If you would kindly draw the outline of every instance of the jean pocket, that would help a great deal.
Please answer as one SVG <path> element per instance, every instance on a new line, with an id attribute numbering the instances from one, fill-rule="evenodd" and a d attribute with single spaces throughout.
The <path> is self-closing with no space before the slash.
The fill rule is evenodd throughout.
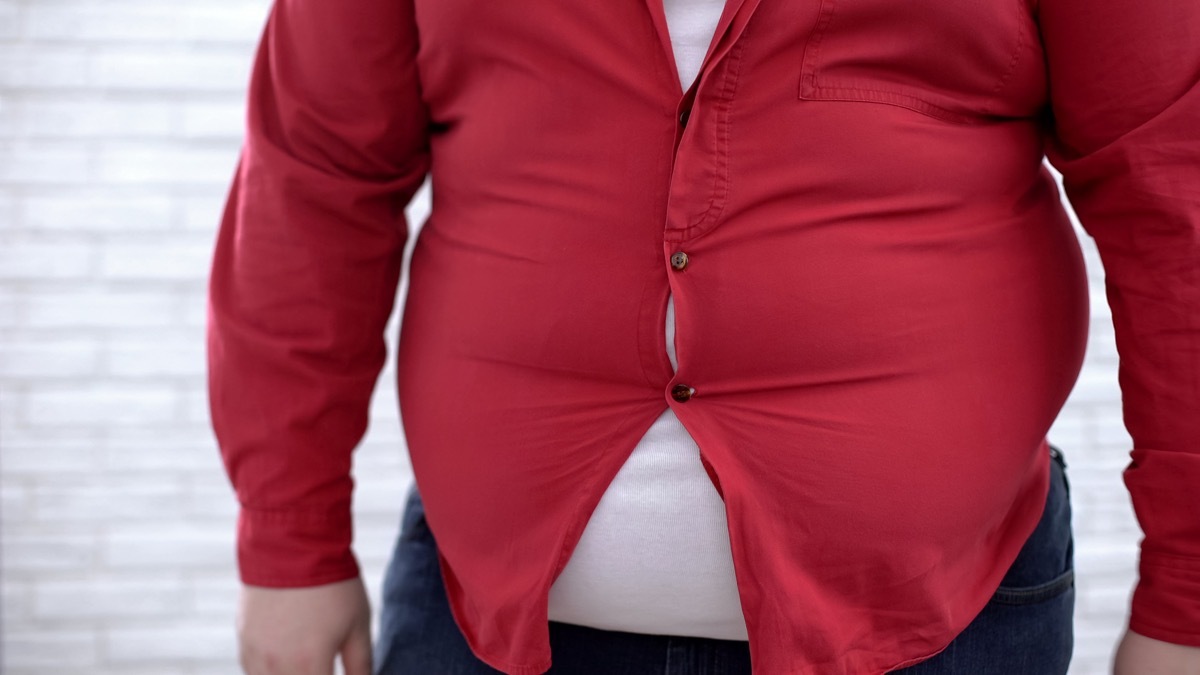
<path id="1" fill-rule="evenodd" d="M 1025 605 L 1043 602 L 1061 595 L 1074 586 L 1075 575 L 1073 555 L 1073 537 L 1066 466 L 1061 449 L 1050 445 L 1051 457 L 1050 486 L 1043 515 L 1034 531 L 1024 545 L 991 599 L 992 603 L 1003 605 Z"/>
<path id="2" fill-rule="evenodd" d="M 1071 588 L 1074 584 L 1074 568 L 1067 570 L 1055 578 L 1042 584 L 1028 587 L 1020 587 L 1000 586 L 993 595 L 991 602 L 1004 605 L 1027 605 L 1045 601 L 1061 595 Z"/>

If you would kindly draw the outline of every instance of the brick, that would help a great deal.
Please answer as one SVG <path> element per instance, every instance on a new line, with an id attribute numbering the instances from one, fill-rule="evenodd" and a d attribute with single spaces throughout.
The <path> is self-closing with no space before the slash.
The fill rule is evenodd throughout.
<path id="1" fill-rule="evenodd" d="M 34 337 L 31 333 L 24 336 L 7 338 L 0 353 L 0 377 L 11 378 L 75 378 L 94 375 L 97 371 L 100 351 L 99 341 L 92 337 L 75 337 L 54 335 Z"/>
<path id="2" fill-rule="evenodd" d="M 104 351 L 104 373 L 112 375 L 126 377 L 181 377 L 200 378 L 206 374 L 206 360 L 205 337 L 202 331 L 193 329 L 185 332 L 178 330 L 131 333 L 121 334 L 110 339 Z"/>
<path id="3" fill-rule="evenodd" d="M 1125 467 L 1130 459 L 1129 448 L 1110 449 L 1098 446 L 1094 441 L 1081 453 L 1081 458 L 1085 459 L 1084 466 L 1098 471 L 1110 472 L 1114 475 Z M 1090 424 L 1093 428 L 1095 424 L 1095 413 L 1093 408 Z"/>
<path id="4" fill-rule="evenodd" d="M 215 578 L 207 578 L 194 581 L 189 584 L 190 602 L 193 615 L 211 615 L 219 617 L 223 620 L 233 616 L 237 609 L 241 585 L 237 577 L 228 575 L 222 575 Z"/>
<path id="5" fill-rule="evenodd" d="M 1118 356 L 1115 340 L 1113 323 L 1108 318 L 1100 320 L 1094 320 L 1091 325 L 1089 331 L 1088 353 L 1089 357 L 1107 364 L 1116 360 Z"/>
<path id="6" fill-rule="evenodd" d="M 17 191 L 13 188 L 7 188 L 2 184 L 0 184 L 0 232 L 15 230 L 18 226 L 17 221 L 19 217 L 18 203 L 19 204 Z M 4 103 L 0 100 L 0 111 L 2 111 Z M 0 112 L 0 118 L 4 114 Z"/>
<path id="7" fill-rule="evenodd" d="M 10 139 L 18 137 L 21 126 L 19 122 L 21 115 L 17 105 L 12 99 L 6 98 L 0 98 L 0 139 Z"/>
<path id="8" fill-rule="evenodd" d="M 180 199 L 182 213 L 181 220 L 183 229 L 201 231 L 215 235 L 221 219 L 228 190 L 226 186 L 208 195 L 188 197 Z M 231 167 L 225 179 L 227 184 L 232 181 L 235 168 Z"/>
<path id="9" fill-rule="evenodd" d="M 185 665 L 174 665 L 162 660 L 136 664 L 121 664 L 113 666 L 101 665 L 89 667 L 86 671 L 86 675 L 197 675 L 197 671 Z M 41 666 L 33 669 L 23 668 L 6 670 L 4 675 L 80 675 L 80 670 L 76 667 Z M 233 669 L 237 666 L 225 665 L 221 675 L 231 675 L 240 671 Z"/>
<path id="10" fill-rule="evenodd" d="M 230 675 L 234 666 L 226 664 L 220 665 L 212 665 L 199 664 L 190 666 L 185 675 Z M 340 662 L 336 671 L 335 669 L 334 675 L 344 675 L 340 667 Z M 155 673 L 152 675 L 159 675 Z"/>
<path id="11" fill-rule="evenodd" d="M 20 534 L 9 531 L 5 536 L 4 545 L 4 566 L 6 574 L 13 572 L 42 572 L 89 569 L 95 562 L 99 553 L 99 546 L 95 535 L 72 533 Z"/>
<path id="12" fill-rule="evenodd" d="M 126 46 L 114 47 L 99 51 L 88 63 L 95 86 L 111 91 L 200 92 L 224 92 L 236 94 L 242 92 L 248 84 L 253 51 L 248 46 L 235 48 L 207 48 L 201 52 L 181 47 Z"/>
<path id="13" fill-rule="evenodd" d="M 76 231 L 118 231 L 132 233 L 142 231 L 161 231 L 171 227 L 173 200 L 159 191 L 150 193 L 139 187 L 131 191 L 119 191 L 94 189 L 74 190 L 66 194 L 59 192 L 32 195 L 25 198 L 21 217 L 25 227 L 36 229 Z"/>
<path id="14" fill-rule="evenodd" d="M 172 660 L 180 662 L 235 663 L 237 652 L 236 634 L 232 627 L 192 621 L 172 621 L 168 625 L 135 628 L 115 627 L 106 631 L 107 659 L 114 664 L 135 663 Z"/>
<path id="15" fill-rule="evenodd" d="M 17 296 L 14 289 L 10 289 L 0 286 L 0 328 L 10 328 L 22 325 L 24 322 L 24 312 L 22 308 L 23 304 Z"/>
<path id="16" fill-rule="evenodd" d="M 354 461 L 355 473 L 369 474 L 373 480 L 390 485 L 392 490 L 396 484 L 407 483 L 411 478 L 411 469 L 408 459 L 407 448 L 397 422 L 388 421 L 386 427 L 380 424 L 378 420 L 373 420 L 372 425 L 359 448 L 355 452 Z M 393 433 L 392 423 L 397 424 Z"/>
<path id="17" fill-rule="evenodd" d="M 145 290 L 105 289 L 93 284 L 86 287 L 58 290 L 36 290 L 24 294 L 24 325 L 33 328 L 118 328 L 123 330 L 172 325 L 177 299 L 173 293 L 165 290 Z"/>
<path id="18" fill-rule="evenodd" d="M 1124 614 L 1129 611 L 1132 588 L 1108 585 L 1092 587 L 1079 585 L 1079 593 L 1077 594 L 1078 612 L 1088 616 L 1100 617 Z"/>
<path id="19" fill-rule="evenodd" d="M 1075 520 L 1074 529 L 1080 533 L 1085 533 L 1111 541 L 1115 541 L 1120 537 L 1124 537 L 1126 541 L 1137 542 L 1141 536 L 1141 532 L 1131 509 L 1126 504 L 1122 504 L 1107 508 L 1094 505 L 1087 506 L 1081 505 L 1076 510 L 1078 516 Z"/>
<path id="20" fill-rule="evenodd" d="M 186 423 L 196 426 L 209 427 L 211 424 L 209 403 L 206 389 L 198 386 L 185 391 L 182 396 L 183 406 L 183 418 Z"/>
<path id="21" fill-rule="evenodd" d="M 1121 629 L 1104 623 L 1090 623 L 1077 618 L 1076 623 L 1075 647 L 1069 675 L 1110 675 L 1109 665 L 1114 648 Z"/>
<path id="22" fill-rule="evenodd" d="M 103 524 L 112 521 L 161 520 L 165 518 L 183 518 L 185 509 L 179 497 L 183 482 L 170 476 L 156 475 L 136 475 L 124 480 L 109 475 L 103 477 L 103 481 L 90 480 L 58 481 L 54 484 L 35 486 L 32 491 L 34 518 L 37 522 L 58 521 L 89 521 Z"/>
<path id="23" fill-rule="evenodd" d="M 1095 501 L 1098 497 L 1105 503 L 1116 501 L 1124 502 L 1126 498 L 1121 473 L 1127 465 L 1129 457 L 1127 453 L 1116 453 L 1110 458 L 1102 458 L 1100 462 L 1090 460 L 1085 463 L 1077 462 L 1068 469 L 1071 481 L 1089 489 L 1086 498 Z"/>
<path id="24" fill-rule="evenodd" d="M 1090 316 L 1092 321 L 1107 320 L 1111 323 L 1112 313 L 1105 294 L 1105 289 L 1103 284 L 1093 279 L 1089 284 L 1090 302 Z"/>
<path id="25" fill-rule="evenodd" d="M 1071 403 L 1091 403 L 1105 401 L 1110 401 L 1119 396 L 1119 388 L 1116 370 L 1102 370 L 1097 366 L 1086 369 L 1081 373 L 1069 397 Z"/>
<path id="26" fill-rule="evenodd" d="M 16 0 L 2 0 L 0 3 L 0 40 L 12 40 L 18 37 L 19 33 L 21 7 L 17 4 Z"/>
<path id="27" fill-rule="evenodd" d="M 1103 445 L 1114 446 L 1127 446 L 1132 448 L 1132 440 L 1125 426 L 1123 416 L 1120 410 L 1107 407 L 1099 411 L 1094 421 L 1094 426 L 1097 442 Z"/>
<path id="28" fill-rule="evenodd" d="M 186 104 L 182 111 L 182 136 L 191 139 L 221 139 L 232 145 L 239 145 L 244 134 L 245 103 L 243 96 L 238 98 L 220 102 L 199 102 Z"/>
<path id="29" fill-rule="evenodd" d="M 56 627 L 40 629 L 17 627 L 5 631 L 4 642 L 3 665 L 7 674 L 22 668 L 37 668 L 40 674 L 45 667 L 74 668 L 76 673 L 80 667 L 92 667 L 100 661 L 97 634 L 93 631 Z"/>
<path id="30" fill-rule="evenodd" d="M 19 105 L 15 127 L 17 133 L 26 138 L 72 138 L 83 139 L 101 137 L 134 138 L 167 138 L 174 133 L 174 106 L 158 99 L 142 100 L 114 100 L 101 95 L 91 95 L 49 98 L 29 98 Z"/>
<path id="31" fill-rule="evenodd" d="M 370 412 L 373 423 L 391 425 L 397 423 L 398 417 L 398 408 L 397 397 L 395 389 L 396 385 L 395 372 L 389 372 L 385 369 L 381 371 L 376 383 L 374 394 L 370 403 Z M 390 334 L 386 336 L 388 340 L 388 362 L 394 361 L 395 355 Z"/>
<path id="32" fill-rule="evenodd" d="M 1128 506 L 1128 494 L 1121 481 L 1121 470 L 1087 472 L 1077 471 L 1071 477 L 1073 491 L 1072 500 L 1081 516 L 1098 517 L 1101 511 L 1123 508 Z"/>
<path id="33" fill-rule="evenodd" d="M 91 243 L 77 238 L 57 237 L 8 236 L 0 236 L 0 281 L 23 280 L 43 280 L 84 279 L 90 275 L 93 268 L 94 248 Z"/>
<path id="34" fill-rule="evenodd" d="M 371 426 L 360 450 L 362 457 L 360 464 L 364 469 L 389 469 L 399 463 L 407 461 L 407 446 L 397 416 L 394 412 L 385 416 L 375 417 L 371 420 Z"/>
<path id="35" fill-rule="evenodd" d="M 236 517 L 238 509 L 237 501 L 233 490 L 224 474 L 223 467 L 217 466 L 214 471 L 204 475 L 214 477 L 202 485 L 193 485 L 186 493 L 186 511 L 188 515 L 203 518 L 216 518 L 232 519 Z M 214 465 L 218 460 L 214 459 Z"/>
<path id="36" fill-rule="evenodd" d="M 354 550 L 364 570 L 364 574 L 368 574 L 372 570 L 380 570 L 385 567 L 395 546 L 400 516 L 400 509 L 398 504 L 393 513 L 377 515 L 373 517 L 360 515 L 355 517 Z"/>
<path id="37" fill-rule="evenodd" d="M 239 2 L 210 3 L 193 5 L 182 9 L 184 19 L 182 23 L 185 39 L 196 41 L 229 42 L 247 49 L 257 42 L 266 19 L 267 3 L 258 1 L 248 2 L 243 0 Z"/>
<path id="38" fill-rule="evenodd" d="M 5 445 L 10 444 L 14 436 L 14 430 L 19 430 L 20 426 L 16 421 L 20 419 L 24 405 L 27 388 L 24 383 L 17 382 L 0 388 L 0 419 L 5 420 L 6 427 L 2 429 L 4 433 L 3 441 Z"/>
<path id="39" fill-rule="evenodd" d="M 0 584 L 0 613 L 6 626 L 28 625 L 27 622 L 31 613 L 31 592 L 28 583 L 9 581 Z M 4 658 L 0 653 L 0 659 Z M 0 666 L 4 665 L 0 660 Z"/>
<path id="40" fill-rule="evenodd" d="M 207 316 L 207 298 L 205 293 L 197 292 L 183 297 L 177 306 L 179 313 L 176 319 L 178 325 L 194 328 L 205 328 Z"/>
<path id="41" fill-rule="evenodd" d="M 60 480 L 64 475 L 92 472 L 102 467 L 103 452 L 96 438 L 95 430 L 88 427 L 68 429 L 57 426 L 49 428 L 31 429 L 10 424 L 4 429 L 3 470 L 6 476 L 31 474 Z"/>
<path id="42" fill-rule="evenodd" d="M 393 520 L 399 522 L 398 512 L 403 505 L 412 478 L 407 466 L 402 467 L 397 464 L 391 467 L 373 466 L 369 472 L 370 480 L 356 480 L 356 487 L 354 493 L 354 508 L 356 513 L 365 514 L 370 513 L 387 514 L 390 519 L 391 514 L 397 514 Z M 365 477 L 369 474 L 363 470 L 363 461 L 356 456 L 354 471 L 355 478 Z M 362 453 L 360 448 L 355 455 Z"/>
<path id="43" fill-rule="evenodd" d="M 167 424 L 176 418 L 177 392 L 173 387 L 155 384 L 127 383 L 94 383 L 80 386 L 36 384 L 32 386 L 28 396 L 26 415 L 28 422 L 35 425 L 73 426 L 93 424 L 126 425 Z"/>
<path id="44" fill-rule="evenodd" d="M 219 567 L 231 569 L 235 563 L 234 535 L 234 522 L 201 525 L 194 522 L 179 520 L 170 522 L 121 523 L 112 525 L 103 544 L 103 562 L 108 569 L 127 569 L 171 567 L 177 569 L 209 569 Z"/>
<path id="45" fill-rule="evenodd" d="M 151 618 L 178 615 L 190 600 L 190 594 L 182 581 L 172 581 L 139 579 L 121 580 L 108 579 L 79 581 L 48 581 L 35 584 L 33 595 L 33 614 L 35 619 L 44 621 L 97 619 L 109 621 L 126 617 Z"/>
<path id="46" fill-rule="evenodd" d="M 1138 550 L 1136 541 L 1120 542 L 1109 541 L 1106 536 L 1099 541 L 1090 540 L 1081 537 L 1075 551 L 1076 566 L 1086 574 L 1104 575 L 1124 577 L 1133 574 L 1137 565 Z"/>
<path id="47" fill-rule="evenodd" d="M 1064 408 L 1054 422 L 1047 436 L 1050 442 L 1054 444 L 1062 450 L 1069 466 L 1076 452 L 1081 452 L 1089 442 L 1088 433 L 1089 420 L 1073 408 Z"/>
<path id="48" fill-rule="evenodd" d="M 1076 532 L 1109 544 L 1122 543 L 1129 545 L 1136 542 L 1140 535 L 1129 503 L 1127 491 L 1115 481 L 1110 485 L 1086 485 L 1081 481 L 1076 480 L 1073 484 L 1082 494 L 1076 499 L 1074 493 L 1072 503 L 1076 515 L 1074 524 Z M 1103 499 L 1101 495 L 1110 495 Z"/>
<path id="49" fill-rule="evenodd" d="M 1103 288 L 1105 275 L 1102 258 L 1095 240 L 1082 228 L 1077 227 L 1076 232 L 1079 238 L 1088 277 L 1092 284 L 1099 288 Z"/>
<path id="50" fill-rule="evenodd" d="M 213 252 L 213 242 L 210 236 L 185 236 L 181 234 L 142 237 L 135 239 L 125 237 L 119 240 L 111 240 L 104 242 L 99 251 L 100 276 L 105 279 L 120 280 L 170 281 L 179 280 L 203 280 L 207 278 Z"/>
<path id="51" fill-rule="evenodd" d="M 26 38 L 38 41 L 62 41 L 79 42 L 176 41 L 182 34 L 180 13 L 168 5 L 139 4 L 133 5 L 111 2 L 100 5 L 89 5 L 78 2 L 63 3 L 30 3 L 23 26 Z"/>
<path id="52" fill-rule="evenodd" d="M 60 90 L 84 87 L 89 84 L 89 59 L 88 48 L 83 45 L 52 45 L 26 43 L 0 44 L 0 62 L 6 65 L 0 69 L 0 89 L 7 89 L 10 96 L 14 90 Z"/>
<path id="53" fill-rule="evenodd" d="M 200 472 L 220 471 L 220 457 L 209 430 L 182 429 L 177 423 L 168 427 L 155 429 L 139 426 L 111 427 L 106 430 L 105 436 L 98 445 L 98 452 L 105 467 L 113 471 L 155 471 L 165 469 Z"/>
<path id="54" fill-rule="evenodd" d="M 231 176 L 236 162 L 236 147 L 214 148 L 208 146 L 177 144 L 166 145 L 162 144 L 119 142 L 104 142 L 99 148 L 96 160 L 96 179 L 102 183 L 147 185 L 164 184 L 220 186 L 227 182 L 227 176 Z"/>
<path id="55" fill-rule="evenodd" d="M 56 141 L 21 141 L 0 143 L 0 156 L 5 156 L 5 161 L 0 163 L 0 182 L 12 185 L 65 185 L 84 182 L 89 179 L 89 157 L 87 149 L 78 143 L 64 143 Z"/>
<path id="56" fill-rule="evenodd" d="M 30 491 L 24 480 L 18 480 L 10 474 L 0 475 L 0 522 L 6 523 L 23 521 L 29 518 L 31 511 L 31 504 Z"/>
<path id="57" fill-rule="evenodd" d="M 1111 658 L 1119 636 L 1124 627 L 1124 622 L 1119 626 L 1106 625 L 1101 617 L 1090 615 L 1083 611 L 1077 598 L 1075 618 L 1075 641 L 1073 654 L 1068 675 L 1110 675 Z"/>

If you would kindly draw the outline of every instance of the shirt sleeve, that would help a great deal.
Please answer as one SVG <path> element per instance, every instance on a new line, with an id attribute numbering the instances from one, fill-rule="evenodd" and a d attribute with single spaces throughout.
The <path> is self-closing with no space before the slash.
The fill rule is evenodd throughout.
<path id="1" fill-rule="evenodd" d="M 1124 477 L 1143 533 L 1138 582 L 1133 596 L 1130 629 L 1166 642 L 1200 646 L 1200 84 L 1200 2 L 1169 0 L 1040 0 L 1038 15 L 1047 60 L 1053 128 L 1046 147 L 1047 159 L 1063 175 L 1065 191 L 1087 233 L 1095 240 L 1102 261 L 1118 351 L 1124 422 L 1134 444 Z"/>
<path id="2" fill-rule="evenodd" d="M 244 142 L 216 238 L 208 290 L 207 321 L 208 403 L 221 458 L 239 503 L 236 558 L 243 583 L 273 587 L 311 586 L 357 577 L 360 568 L 351 548 L 352 454 L 366 431 L 371 393 L 388 355 L 383 333 L 394 305 L 408 230 L 404 210 L 429 170 L 427 110 L 422 101 L 416 69 L 417 38 L 411 3 L 392 0 L 358 0 L 348 3 L 307 0 L 275 0 L 268 16 L 251 72 Z"/>

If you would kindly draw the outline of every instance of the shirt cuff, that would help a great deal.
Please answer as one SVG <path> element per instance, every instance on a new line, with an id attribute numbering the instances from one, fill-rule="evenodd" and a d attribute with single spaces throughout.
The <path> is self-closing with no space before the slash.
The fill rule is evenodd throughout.
<path id="1" fill-rule="evenodd" d="M 1134 592 L 1129 629 L 1144 636 L 1171 643 L 1200 647 L 1200 559 L 1143 551 L 1140 560 L 1140 577 Z"/>
<path id="2" fill-rule="evenodd" d="M 359 576 L 360 567 L 352 551 L 353 528 L 351 508 L 347 505 L 329 512 L 240 509 L 237 526 L 237 558 L 240 577 L 243 584 L 267 587 L 305 587 L 331 583 Z"/>

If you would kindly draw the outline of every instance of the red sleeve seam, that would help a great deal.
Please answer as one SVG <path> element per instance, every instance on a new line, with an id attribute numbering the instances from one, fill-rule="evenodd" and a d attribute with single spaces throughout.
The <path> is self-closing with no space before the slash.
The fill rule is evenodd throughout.
<path id="1" fill-rule="evenodd" d="M 1200 577 L 1200 558 L 1167 553 L 1148 551 L 1143 551 L 1141 557 L 1141 564 L 1146 567 L 1151 567 L 1185 572 Z"/>
<path id="2" fill-rule="evenodd" d="M 350 511 L 350 505 L 335 507 L 337 512 L 304 510 L 274 509 L 262 509 L 247 507 L 243 505 L 242 510 L 245 515 L 257 521 L 294 522 L 321 522 L 342 521 Z"/>
<path id="3" fill-rule="evenodd" d="M 356 563 L 352 568 L 315 576 L 305 577 L 293 577 L 273 575 L 250 574 L 242 573 L 242 582 L 247 585 L 277 588 L 309 587 L 333 583 L 358 577 L 361 573 Z"/>

